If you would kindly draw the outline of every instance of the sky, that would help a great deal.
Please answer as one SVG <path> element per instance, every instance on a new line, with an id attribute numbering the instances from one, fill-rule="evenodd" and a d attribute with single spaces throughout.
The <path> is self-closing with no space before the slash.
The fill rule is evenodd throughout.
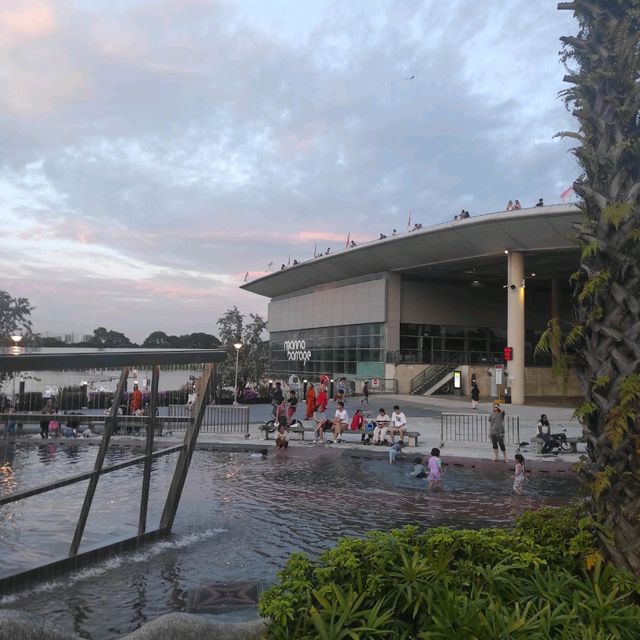
<path id="1" fill-rule="evenodd" d="M 271 0 L 1 0 L 0 7 L 0 245 L 1 290 L 31 299 L 34 331 L 44 334 L 90 333 L 101 325 L 141 342 L 151 331 L 216 333 L 216 320 L 234 304 L 244 313 L 266 314 L 267 299 L 239 289 L 247 273 L 249 281 L 291 260 L 309 260 L 315 250 L 343 248 L 348 234 L 358 243 L 407 226 L 408 216 L 426 226 L 451 219 L 462 207 L 474 215 L 503 209 L 510 198 L 531 206 L 541 197 L 554 204 L 579 173 L 568 142 L 552 136 L 576 126 L 557 94 L 563 88 L 559 37 L 577 31 L 570 12 L 557 12 L 555 0 L 388 0 Z"/>

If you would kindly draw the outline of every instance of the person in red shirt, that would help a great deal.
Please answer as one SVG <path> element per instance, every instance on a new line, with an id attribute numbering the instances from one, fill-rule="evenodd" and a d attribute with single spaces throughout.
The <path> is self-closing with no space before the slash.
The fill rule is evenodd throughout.
<path id="1" fill-rule="evenodd" d="M 364 430 L 364 417 L 361 409 L 358 409 L 354 414 L 350 426 L 351 430 Z"/>
<path id="2" fill-rule="evenodd" d="M 321 384 L 321 389 L 317 396 L 316 403 L 317 409 L 320 413 L 324 413 L 328 404 L 328 396 L 326 391 Z"/>
<path id="3" fill-rule="evenodd" d="M 133 414 L 142 409 L 143 397 L 141 392 L 138 387 L 138 383 L 134 382 L 133 390 L 130 396 L 129 403 L 130 413 Z"/>

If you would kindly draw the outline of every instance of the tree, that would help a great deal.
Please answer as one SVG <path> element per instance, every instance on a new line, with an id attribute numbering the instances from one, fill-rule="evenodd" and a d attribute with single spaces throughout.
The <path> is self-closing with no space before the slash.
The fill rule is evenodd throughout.
<path id="1" fill-rule="evenodd" d="M 165 332 L 159 331 L 152 332 L 143 342 L 141 346 L 151 348 L 173 348 L 177 347 L 177 336 L 168 336 Z"/>
<path id="2" fill-rule="evenodd" d="M 93 331 L 93 335 L 88 344 L 93 347 L 108 348 L 128 347 L 135 346 L 123 333 L 117 332 L 112 330 L 108 330 L 103 327 L 99 327 Z"/>
<path id="3" fill-rule="evenodd" d="M 250 322 L 244 326 L 244 317 L 235 306 L 231 309 L 226 311 L 217 322 L 222 349 L 227 350 L 227 360 L 218 367 L 219 382 L 220 386 L 233 387 L 235 383 L 236 349 L 233 344 L 241 341 L 242 345 L 238 355 L 238 386 L 243 389 L 249 383 L 258 384 L 262 379 L 269 365 L 269 354 L 268 341 L 263 339 L 262 336 L 266 330 L 266 321 L 259 315 L 249 314 Z"/>
<path id="4" fill-rule="evenodd" d="M 28 299 L 23 297 L 17 298 L 13 298 L 8 292 L 0 290 L 0 339 L 4 345 L 8 346 L 13 344 L 10 338 L 11 335 L 17 333 L 26 337 L 31 336 L 32 324 L 30 318 L 30 314 L 33 308 Z"/>
<path id="5" fill-rule="evenodd" d="M 582 249 L 580 268 L 572 277 L 577 321 L 565 339 L 565 346 L 572 346 L 573 364 L 585 393 L 585 402 L 577 408 L 589 446 L 589 460 L 580 466 L 579 475 L 590 491 L 590 508 L 599 525 L 603 548 L 615 563 L 640 575 L 640 417 L 640 174 L 640 0 L 576 0 L 558 4 L 560 10 L 572 10 L 579 26 L 578 35 L 560 38 L 563 43 L 562 61 L 571 69 L 565 80 L 572 86 L 563 92 L 566 103 L 578 120 L 579 131 L 559 134 L 578 140 L 578 146 L 573 151 L 584 173 L 574 185 L 584 216 L 577 236 Z"/>

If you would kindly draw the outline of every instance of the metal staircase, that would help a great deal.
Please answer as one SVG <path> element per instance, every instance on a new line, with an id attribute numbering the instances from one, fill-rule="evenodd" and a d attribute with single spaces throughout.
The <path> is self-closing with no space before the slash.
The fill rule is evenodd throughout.
<path id="1" fill-rule="evenodd" d="M 433 393 L 442 383 L 446 382 L 445 378 L 450 377 L 457 366 L 453 364 L 433 364 L 428 366 L 420 373 L 410 380 L 410 392 L 412 395 L 423 394 L 427 392 Z"/>

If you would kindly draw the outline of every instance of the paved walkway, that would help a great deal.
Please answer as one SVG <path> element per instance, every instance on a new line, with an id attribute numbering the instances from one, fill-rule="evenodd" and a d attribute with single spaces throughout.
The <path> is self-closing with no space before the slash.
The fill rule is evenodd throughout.
<path id="1" fill-rule="evenodd" d="M 440 417 L 443 412 L 454 413 L 489 415 L 493 404 L 489 401 L 481 402 L 477 411 L 472 411 L 469 399 L 438 396 L 425 397 L 421 396 L 384 394 L 370 396 L 370 405 L 360 405 L 360 396 L 348 397 L 346 406 L 351 416 L 357 407 L 374 417 L 379 407 L 384 406 L 389 414 L 396 403 L 406 412 L 409 431 L 419 431 L 419 447 L 404 449 L 408 453 L 427 455 L 433 447 L 441 447 L 441 422 Z M 560 431 L 565 427 L 569 436 L 581 436 L 582 429 L 576 420 L 570 420 L 574 409 L 558 407 L 504 405 L 505 413 L 520 417 L 520 442 L 528 442 L 536 435 L 536 424 L 541 414 L 546 412 L 552 425 L 552 431 Z M 492 460 L 493 452 L 490 443 L 445 442 L 442 452 L 443 460 L 454 457 Z M 534 447 L 522 447 L 520 451 L 526 459 L 554 465 L 576 462 L 585 451 L 584 445 L 578 445 L 578 454 L 537 454 Z M 377 450 L 381 448 L 346 442 L 333 445 L 312 445 L 312 433 L 306 433 L 304 442 L 297 434 L 290 434 L 290 447 L 322 446 L 339 450 Z M 203 431 L 198 439 L 203 442 L 248 443 L 240 434 L 210 434 Z M 274 447 L 272 434 L 269 440 L 264 441 L 264 432 L 259 430 L 260 422 L 251 422 L 250 435 L 252 441 L 259 440 L 265 446 Z M 516 446 L 509 446 L 507 450 L 510 460 L 517 451 Z M 331 415 L 334 403 L 330 403 L 326 415 Z M 305 425 L 312 426 L 312 421 L 304 421 Z M 255 415 L 252 406 L 252 417 Z"/>

